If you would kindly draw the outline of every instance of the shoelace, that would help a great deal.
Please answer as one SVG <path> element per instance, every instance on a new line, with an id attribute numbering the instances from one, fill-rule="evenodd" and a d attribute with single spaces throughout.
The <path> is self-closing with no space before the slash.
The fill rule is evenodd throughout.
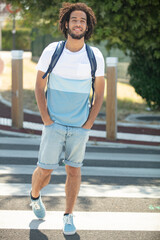
<path id="1" fill-rule="evenodd" d="M 40 208 L 39 204 L 37 202 L 33 202 L 29 205 L 32 206 L 37 210 L 41 209 Z"/>
<path id="2" fill-rule="evenodd" d="M 72 225 L 72 215 L 67 215 L 69 216 L 65 216 L 64 220 L 66 224 Z"/>

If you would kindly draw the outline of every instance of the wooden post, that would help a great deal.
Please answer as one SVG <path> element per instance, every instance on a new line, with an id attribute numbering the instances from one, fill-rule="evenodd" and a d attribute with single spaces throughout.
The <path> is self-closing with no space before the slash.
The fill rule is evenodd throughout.
<path id="1" fill-rule="evenodd" d="M 15 51 L 11 51 L 12 57 L 12 107 L 11 111 L 12 121 L 12 127 L 17 128 L 22 128 L 23 126 L 23 51 L 19 50 L 13 50 Z"/>
<path id="2" fill-rule="evenodd" d="M 107 67 L 107 89 L 106 108 L 106 128 L 107 136 L 106 136 L 108 140 L 116 140 L 117 136 L 117 66 L 118 58 L 114 57 L 109 57 L 106 59 Z"/>

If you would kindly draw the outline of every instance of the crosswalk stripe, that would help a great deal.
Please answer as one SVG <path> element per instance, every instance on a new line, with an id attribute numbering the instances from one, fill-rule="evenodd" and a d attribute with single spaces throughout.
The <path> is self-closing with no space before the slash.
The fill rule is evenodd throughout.
<path id="1" fill-rule="evenodd" d="M 160 176 L 160 170 L 155 168 L 131 168 L 111 167 L 84 167 L 84 165 L 81 169 L 82 176 L 107 176 L 126 177 L 153 178 L 159 178 Z M 31 175 L 32 174 L 36 167 L 37 166 L 31 165 L 0 165 L 0 174 L 27 174 Z M 52 172 L 52 175 L 66 175 L 65 167 L 63 166 L 60 167 Z"/>
<path id="2" fill-rule="evenodd" d="M 131 161 L 139 161 L 160 162 L 160 155 L 158 154 L 151 154 L 153 155 L 147 154 L 136 154 L 118 153 L 113 153 L 95 152 L 86 152 L 85 157 L 86 160 L 109 160 L 113 161 L 117 160 L 126 161 L 126 160 Z M 38 151 L 32 150 L 20 150 L 0 149 L 0 157 L 12 157 L 23 158 L 25 155 L 25 158 L 38 158 Z M 64 157 L 64 151 L 61 156 L 63 159 Z"/>
<path id="3" fill-rule="evenodd" d="M 160 142 L 160 138 L 159 136 L 149 135 L 142 134 L 126 133 L 118 132 L 117 134 L 117 138 L 120 139 L 134 140 L 141 141 L 149 142 L 152 141 L 156 142 Z M 43 125 L 38 123 L 25 122 L 25 121 L 23 122 L 24 128 L 39 130 L 41 131 L 43 129 Z M 96 137 L 101 137 L 106 138 L 107 133 L 105 132 L 107 131 L 91 130 L 90 129 L 90 134 L 88 135 Z M 11 119 L 6 119 L 0 118 L 0 123 L 4 125 L 8 125 L 11 126 Z"/>
<path id="4" fill-rule="evenodd" d="M 34 145 L 36 146 L 40 144 L 40 138 L 41 140 L 40 136 L 36 137 L 34 135 L 34 138 L 30 137 L 30 138 L 25 137 L 25 138 L 5 137 L 0 137 L 0 144 L 16 144 L 21 146 L 22 145 Z"/>
<path id="5" fill-rule="evenodd" d="M 38 156 L 38 151 L 26 150 L 8 150 L 4 149 L 6 150 L 0 150 L 0 156 L 3 157 L 12 157 L 23 158 L 21 157 L 30 158 L 37 158 Z"/>
<path id="6" fill-rule="evenodd" d="M 0 144 L 12 145 L 11 144 L 22 146 L 20 145 L 32 145 L 39 146 L 40 144 L 41 137 L 39 136 L 37 136 L 33 135 L 35 136 L 19 137 L 13 137 L 15 136 L 9 137 L 0 137 Z M 141 148 L 150 150 L 148 149 L 154 150 L 152 149 L 160 150 L 159 146 L 152 146 L 146 145 L 148 146 L 143 145 L 131 144 L 132 145 L 124 144 L 119 144 L 110 142 L 104 143 L 106 142 L 99 142 L 95 144 L 95 142 L 93 141 L 89 141 L 87 144 L 87 146 L 95 148 L 95 149 L 100 148 L 101 148 L 103 152 L 103 149 L 107 147 L 106 146 L 110 148 L 125 149 L 127 149 L 129 145 L 132 149 L 136 148 L 141 149 Z M 11 134 L 11 132 L 8 132 L 8 134 Z M 114 155 L 114 152 L 113 153 Z M 136 155 L 136 152 L 135 153 Z"/>
<path id="7" fill-rule="evenodd" d="M 119 132 L 117 134 L 117 139 L 130 140 L 140 141 L 151 142 L 151 141 L 156 142 L 160 142 L 160 136 L 147 135 L 143 134 L 139 134 L 127 133 L 128 134 Z M 104 131 L 95 130 L 91 130 L 90 132 L 90 136 L 96 137 L 94 136 L 106 138 L 106 132 Z"/>
<path id="8" fill-rule="evenodd" d="M 160 198 L 160 189 L 159 187 L 147 186 L 131 186 L 115 185 L 117 186 L 111 185 L 95 185 L 93 186 L 89 185 L 81 184 L 80 192 L 79 193 L 79 197 L 108 197 L 119 198 L 117 197 L 124 198 Z M 0 183 L 1 195 L 2 196 L 28 196 L 31 188 L 31 184 L 18 184 L 14 183 L 12 184 L 4 183 Z M 45 196 L 65 196 L 65 190 L 64 192 L 65 184 L 50 184 L 43 189 L 42 190 L 42 195 Z"/>
<path id="9" fill-rule="evenodd" d="M 160 213 L 140 213 L 126 212 L 128 213 L 120 212 L 75 212 L 74 215 L 75 215 L 74 220 L 76 226 L 78 230 L 108 230 L 121 231 L 119 230 L 128 231 L 160 231 Z M 40 229 L 57 230 L 62 229 L 62 220 L 64 212 L 60 211 L 53 212 L 47 211 L 45 220 L 40 220 L 35 217 L 32 211 L 17 211 L 11 210 L 13 211 L 2 210 L 0 213 L 0 229 Z"/>
<path id="10" fill-rule="evenodd" d="M 94 212 L 74 212 L 75 218 L 73 219 L 78 230 L 84 230 L 135 231 L 160 231 L 160 217 L 159 213 L 147 212 Z M 118 162 L 116 167 L 99 167 L 84 166 L 81 170 L 83 176 L 95 176 L 101 178 L 105 177 L 152 178 L 160 178 L 160 172 L 158 168 L 145 168 L 145 163 L 149 163 L 158 164 L 160 162 L 160 158 L 158 154 L 132 153 L 124 153 L 104 152 L 100 149 L 96 152 L 86 152 L 85 156 L 85 160 L 95 160 L 103 162 L 105 159 L 105 165 L 107 166 L 107 161 L 116 161 L 135 162 L 133 166 L 136 166 L 136 162 L 144 162 L 144 168 L 140 168 L 118 167 Z M 132 200 L 139 199 L 155 199 L 153 200 L 160 199 L 160 190 L 159 186 L 149 186 L 127 185 L 97 184 L 91 185 L 90 182 L 83 184 L 82 183 L 78 197 L 98 198 L 97 202 L 102 200 L 100 199 L 114 198 L 115 200 L 119 198 L 123 199 L 127 198 Z M 18 164 L 0 164 L 0 172 L 2 179 L 4 175 L 9 175 L 14 178 L 12 175 L 31 175 L 36 167 L 36 165 L 20 165 L 23 161 L 23 158 L 29 159 L 32 164 L 31 159 L 38 157 L 38 150 L 29 150 L 30 146 L 38 146 L 40 143 L 40 137 L 30 139 L 24 138 L 20 139 L 14 138 L 0 138 L 0 144 L 10 144 L 7 149 L 0 149 L 0 159 L 15 158 Z M 47 211 L 46 220 L 37 220 L 32 211 L 16 210 L 0 210 L 0 229 L 35 229 L 58 230 L 62 230 L 62 220 L 64 211 Z M 23 183 L 9 183 L 5 180 L 6 183 L 0 183 L 0 196 L 4 196 L 5 199 L 9 196 L 18 197 L 22 196 L 27 197 L 29 202 L 29 195 L 31 188 L 31 184 Z M 42 196 L 65 197 L 65 184 L 50 184 L 41 190 Z M 52 172 L 53 175 L 66 175 L 65 166 L 61 166 Z M 28 150 L 20 150 L 23 144 L 24 145 L 22 149 L 25 149 L 25 145 L 28 145 Z M 18 150 L 11 150 L 10 146 L 12 146 L 20 149 Z M 60 157 L 64 160 L 64 151 Z M 158 141 L 157 137 L 154 141 Z M 55 210 L 62 210 L 60 208 Z"/>

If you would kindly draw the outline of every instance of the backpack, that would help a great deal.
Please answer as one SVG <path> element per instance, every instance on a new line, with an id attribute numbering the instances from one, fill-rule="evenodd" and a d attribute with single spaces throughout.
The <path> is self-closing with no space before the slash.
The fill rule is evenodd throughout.
<path id="1" fill-rule="evenodd" d="M 66 41 L 59 41 L 55 50 L 54 54 L 52 56 L 51 61 L 48 68 L 46 72 L 43 76 L 42 78 L 44 79 L 47 75 L 48 74 L 50 74 L 58 61 L 63 51 Z M 97 64 L 95 56 L 93 51 L 90 46 L 89 47 L 86 43 L 86 49 L 90 64 L 91 68 L 92 84 L 92 89 L 93 95 L 92 93 L 91 108 L 92 106 L 92 105 L 94 97 L 94 87 L 95 77 L 95 73 L 97 68 Z"/>

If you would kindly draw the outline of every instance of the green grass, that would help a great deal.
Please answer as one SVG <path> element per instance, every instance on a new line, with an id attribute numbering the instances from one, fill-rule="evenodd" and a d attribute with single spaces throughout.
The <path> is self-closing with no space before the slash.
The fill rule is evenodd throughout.
<path id="1" fill-rule="evenodd" d="M 133 99 L 129 99 L 125 98 L 126 99 L 117 99 L 117 118 L 119 121 L 123 121 L 128 115 L 133 114 L 137 114 L 148 113 L 147 109 L 146 111 L 147 105 L 144 103 L 140 103 L 134 102 L 134 100 Z M 100 112 L 103 113 L 107 112 L 106 111 L 106 97 L 103 102 L 103 104 Z"/>

